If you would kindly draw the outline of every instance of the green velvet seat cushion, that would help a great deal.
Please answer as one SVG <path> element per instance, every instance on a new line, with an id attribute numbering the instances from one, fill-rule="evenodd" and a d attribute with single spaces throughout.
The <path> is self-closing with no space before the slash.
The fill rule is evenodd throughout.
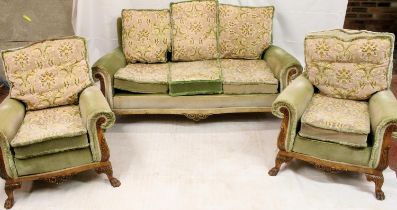
<path id="1" fill-rule="evenodd" d="M 67 137 L 54 139 L 50 141 L 44 141 L 39 143 L 23 146 L 13 148 L 14 152 L 14 157 L 18 159 L 23 159 L 50 154 L 57 153 L 69 150 L 84 148 L 89 147 L 89 143 L 87 135 L 83 134 L 78 136 L 71 137 Z"/>
<path id="2" fill-rule="evenodd" d="M 20 160 L 22 159 L 14 159 L 17 172 L 19 176 L 31 175 L 36 174 L 65 169 L 91 163 L 93 162 L 91 152 L 89 148 L 83 148 L 85 149 L 80 149 L 63 152 L 47 155 L 26 159 Z"/>
<path id="3" fill-rule="evenodd" d="M 367 137 L 370 132 L 370 124 L 368 102 L 334 98 L 319 94 L 315 94 L 312 98 L 301 118 L 301 129 L 299 133 L 301 136 L 320 140 L 333 142 L 354 147 L 367 147 Z M 352 137 L 354 138 L 348 138 L 348 136 Z"/>
<path id="4" fill-rule="evenodd" d="M 168 79 L 169 65 L 168 63 L 154 64 L 145 64 L 137 63 L 135 64 L 130 64 L 125 67 L 120 69 L 115 73 L 114 78 L 114 88 L 131 92 L 138 93 L 168 93 Z"/>
<path id="5" fill-rule="evenodd" d="M 218 94 L 222 93 L 222 85 L 221 72 L 218 60 L 205 60 L 203 61 L 181 62 L 177 62 L 171 63 L 170 67 L 169 82 L 169 94 L 172 96 L 188 95 L 209 94 Z"/>
<path id="6" fill-rule="evenodd" d="M 278 93 L 278 80 L 274 76 L 267 64 L 265 60 L 253 60 L 231 59 L 221 59 L 220 63 L 222 71 L 223 81 L 223 90 L 224 94 L 243 94 L 266 93 Z"/>
<path id="7" fill-rule="evenodd" d="M 322 159 L 339 162 L 362 166 L 368 166 L 371 153 L 372 147 L 359 148 L 343 145 L 336 143 L 328 142 L 306 138 L 299 135 L 297 135 L 295 139 L 294 144 L 292 150 L 295 152 Z"/>

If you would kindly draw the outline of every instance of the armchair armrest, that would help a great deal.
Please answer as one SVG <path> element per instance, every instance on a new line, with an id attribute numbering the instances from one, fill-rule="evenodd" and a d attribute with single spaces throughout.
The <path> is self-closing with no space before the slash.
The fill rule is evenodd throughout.
<path id="1" fill-rule="evenodd" d="M 111 127 L 115 121 L 115 115 L 111 110 L 106 100 L 99 89 L 95 86 L 92 86 L 85 89 L 81 94 L 79 100 L 79 104 L 80 110 L 84 125 L 86 125 L 88 132 L 90 140 L 90 144 L 93 155 L 94 161 L 101 161 L 101 151 L 99 146 L 97 130 L 97 124 L 102 129 L 106 129 Z"/>
<path id="2" fill-rule="evenodd" d="M 369 103 L 369 109 L 371 125 L 371 130 L 373 134 L 374 138 L 373 147 L 371 154 L 370 163 L 370 167 L 377 168 L 381 160 L 381 151 L 384 143 L 388 144 L 392 142 L 385 142 L 385 133 L 387 128 L 392 125 L 397 125 L 397 101 L 393 93 L 389 90 L 385 90 L 376 93 L 370 98 Z M 388 135 L 390 135 L 388 138 L 391 138 L 391 131 Z"/>
<path id="3" fill-rule="evenodd" d="M 99 79 L 101 84 L 101 90 L 104 95 L 108 101 L 110 106 L 113 107 L 113 99 L 112 101 L 113 93 L 113 78 L 115 73 L 121 68 L 125 67 L 127 63 L 123 52 L 121 48 L 120 47 L 115 49 L 111 52 L 112 53 L 107 54 L 102 57 L 97 61 L 95 63 L 92 68 L 93 72 L 94 78 Z"/>
<path id="4" fill-rule="evenodd" d="M 300 63 L 297 59 L 287 52 L 281 48 L 273 45 L 266 50 L 264 54 L 264 59 L 268 64 L 274 75 L 280 82 L 280 92 L 285 89 L 290 82 L 295 78 L 299 76 L 302 72 L 302 67 Z"/>
<path id="5" fill-rule="evenodd" d="M 6 174 L 1 173 L 2 176 L 8 175 L 10 177 L 17 177 L 17 173 L 15 167 L 12 154 L 10 148 L 10 141 L 14 138 L 22 123 L 25 115 L 25 106 L 20 102 L 16 100 L 7 98 L 0 105 L 0 143 L 4 164 Z"/>
<path id="6" fill-rule="evenodd" d="M 272 105 L 272 113 L 276 116 L 280 118 L 284 118 L 282 124 L 278 142 L 278 146 L 280 150 L 291 151 L 296 134 L 297 125 L 301 117 L 312 97 L 314 93 L 314 89 L 313 86 L 308 79 L 301 75 L 293 81 L 291 83 L 275 100 Z"/>

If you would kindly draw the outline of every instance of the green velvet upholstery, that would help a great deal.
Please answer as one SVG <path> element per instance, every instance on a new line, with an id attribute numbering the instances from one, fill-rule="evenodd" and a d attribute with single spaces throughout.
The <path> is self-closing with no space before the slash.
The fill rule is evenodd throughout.
<path id="1" fill-rule="evenodd" d="M 373 135 L 373 149 L 371 153 L 371 157 L 369 165 L 374 168 L 378 166 L 380 158 L 380 151 L 382 146 L 384 133 L 388 125 L 397 123 L 397 101 L 393 93 L 389 90 L 385 90 L 374 94 L 369 101 L 369 110 L 370 114 L 371 128 Z"/>
<path id="2" fill-rule="evenodd" d="M 3 157 L 6 171 L 7 175 L 12 178 L 17 177 L 17 173 L 14 161 L 13 160 L 13 154 L 10 147 L 10 142 L 15 136 L 17 132 L 23 121 L 25 114 L 25 107 L 22 102 L 18 101 L 14 99 L 6 98 L 0 105 L 0 142 L 1 150 Z"/>
<path id="3" fill-rule="evenodd" d="M 264 59 L 267 63 L 272 71 L 275 77 L 279 80 L 280 84 L 280 92 L 286 88 L 288 84 L 288 75 L 293 68 L 294 68 L 298 71 L 297 74 L 298 76 L 302 71 L 302 67 L 300 63 L 297 59 L 287 52 L 281 48 L 276 46 L 272 45 L 264 52 Z"/>
<path id="4" fill-rule="evenodd" d="M 171 81 L 169 84 L 169 94 L 172 96 L 194 95 L 205 94 L 218 94 L 222 93 L 222 80 L 218 79 L 219 80 L 208 80 L 210 81 L 205 80 L 201 81 L 202 80 L 192 81 Z"/>
<path id="5" fill-rule="evenodd" d="M 135 81 L 131 81 L 120 79 L 115 78 L 114 81 L 114 88 L 131 92 L 140 93 L 168 93 L 168 84 L 160 83 L 140 83 Z"/>
<path id="6" fill-rule="evenodd" d="M 370 147 L 360 148 L 352 147 L 335 143 L 315 140 L 307 138 L 302 137 L 297 135 L 295 139 L 294 144 L 292 151 L 303 154 L 322 159 L 351 164 L 363 166 L 367 166 L 370 158 L 372 148 Z"/>
<path id="7" fill-rule="evenodd" d="M 20 159 L 25 159 L 44 155 L 62 152 L 65 151 L 83 148 L 89 147 L 89 143 L 88 138 L 86 134 L 78 136 L 59 138 L 49 140 L 25 146 L 17 147 L 13 147 L 14 154 L 15 158 Z"/>
<path id="8" fill-rule="evenodd" d="M 95 62 L 92 68 L 93 70 L 93 74 L 100 74 L 104 79 L 104 84 L 105 96 L 111 108 L 112 106 L 113 108 L 113 97 L 114 91 L 113 86 L 114 74 L 121 68 L 125 67 L 127 64 L 126 60 L 121 48 L 116 48 L 111 52 L 105 55 Z"/>
<path id="9" fill-rule="evenodd" d="M 58 153 L 40 156 L 32 158 L 26 159 L 14 159 L 15 163 L 18 174 L 18 176 L 22 176 L 42 173 L 64 169 L 81 165 L 88 164 L 93 162 L 91 153 L 89 148 L 85 148 L 83 149 L 71 150 L 69 151 Z"/>
<path id="10" fill-rule="evenodd" d="M 284 114 L 281 112 L 281 108 L 286 108 L 289 112 L 289 119 L 286 142 L 285 143 L 285 147 L 286 151 L 291 151 L 295 137 L 296 136 L 298 123 L 302 115 L 310 101 L 314 93 L 314 88 L 310 81 L 306 79 L 303 74 L 297 78 L 291 82 L 291 83 L 277 98 L 273 103 L 272 108 L 272 113 L 279 118 L 283 118 Z"/>
<path id="11" fill-rule="evenodd" d="M 97 120 L 101 118 L 105 121 L 101 125 L 101 129 L 106 129 L 110 127 L 114 124 L 115 120 L 115 115 L 111 110 L 107 102 L 98 87 L 92 86 L 85 89 L 81 94 L 79 99 L 79 103 L 81 114 L 83 120 L 83 124 L 86 125 L 88 132 L 90 143 L 91 150 L 93 158 L 93 161 L 97 162 L 101 160 L 101 152 L 99 146 L 96 127 Z"/>

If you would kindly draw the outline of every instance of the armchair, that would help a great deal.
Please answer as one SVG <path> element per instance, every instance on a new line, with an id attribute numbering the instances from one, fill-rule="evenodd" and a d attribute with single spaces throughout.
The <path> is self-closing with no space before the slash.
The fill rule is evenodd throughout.
<path id="1" fill-rule="evenodd" d="M 367 180 L 375 182 L 375 192 L 377 200 L 383 200 L 385 196 L 382 190 L 383 180 L 382 172 L 388 165 L 388 153 L 391 143 L 391 133 L 397 129 L 397 101 L 390 89 L 394 35 L 387 33 L 377 33 L 366 31 L 338 30 L 310 33 L 305 39 L 305 52 L 306 68 L 303 74 L 293 81 L 275 100 L 272 107 L 273 114 L 283 119 L 277 145 L 279 150 L 275 162 L 275 166 L 269 172 L 269 176 L 276 176 L 282 164 L 294 159 L 298 159 L 312 164 L 316 167 L 329 172 L 347 171 L 365 173 Z"/>
<path id="2" fill-rule="evenodd" d="M 49 40 L 32 44 L 26 47 L 2 52 L 6 75 L 10 85 L 10 96 L 0 104 L 0 144 L 1 148 L 0 159 L 0 175 L 5 181 L 5 191 L 8 197 L 5 202 L 4 207 L 8 209 L 12 207 L 14 203 L 13 191 L 21 187 L 21 183 L 25 181 L 42 180 L 57 184 L 67 180 L 71 176 L 80 172 L 93 169 L 98 173 L 105 173 L 113 187 L 121 186 L 119 180 L 113 177 L 112 167 L 109 158 L 109 151 L 104 134 L 104 129 L 111 127 L 114 123 L 115 117 L 101 91 L 94 86 L 87 60 L 85 40 L 79 37 L 70 37 L 54 40 Z"/>

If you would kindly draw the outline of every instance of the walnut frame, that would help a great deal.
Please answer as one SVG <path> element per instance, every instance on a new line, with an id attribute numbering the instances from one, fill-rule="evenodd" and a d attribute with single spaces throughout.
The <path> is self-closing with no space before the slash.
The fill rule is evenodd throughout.
<path id="1" fill-rule="evenodd" d="M 290 117 L 289 110 L 285 107 L 283 107 L 279 110 L 283 113 L 284 117 L 282 121 L 281 127 L 277 142 L 277 146 L 279 150 L 276 157 L 275 162 L 275 166 L 267 173 L 271 176 L 276 176 L 278 173 L 282 164 L 287 163 L 293 159 L 297 159 L 309 163 L 313 165 L 317 168 L 323 170 L 327 172 L 335 173 L 342 172 L 354 172 L 361 173 L 365 174 L 367 180 L 375 183 L 375 195 L 376 199 L 380 200 L 384 200 L 385 198 L 384 192 L 381 190 L 384 181 L 383 172 L 388 166 L 388 152 L 391 146 L 392 133 L 397 130 L 397 125 L 391 123 L 387 125 L 384 135 L 383 140 L 381 151 L 380 161 L 377 167 L 373 168 L 361 166 L 321 159 L 309 156 L 304 154 L 293 152 L 294 151 L 288 152 L 285 148 L 286 136 L 288 129 L 288 125 Z"/>
<path id="2" fill-rule="evenodd" d="M 129 108 L 122 109 L 118 109 L 111 106 L 114 113 L 120 115 L 137 115 L 150 114 L 173 115 L 182 115 L 196 122 L 207 119 L 210 116 L 218 114 L 237 113 L 260 113 L 271 112 L 272 108 L 271 106 L 265 107 L 224 107 L 220 108 L 192 109 L 177 109 L 179 108 L 171 109 L 158 109 L 154 108 L 142 109 L 127 109 Z M 107 85 L 113 86 L 111 84 L 107 84 L 103 71 L 98 67 L 93 68 L 93 77 L 99 81 L 102 94 L 107 98 L 107 94 L 106 93 L 107 89 Z M 287 72 L 287 85 L 294 79 L 301 74 L 301 70 L 300 66 L 293 65 L 287 68 L 286 72 Z M 112 95 L 108 97 L 113 97 Z"/>
<path id="3" fill-rule="evenodd" d="M 13 207 L 14 203 L 14 198 L 13 191 L 17 189 L 21 188 L 21 184 L 26 181 L 43 180 L 52 183 L 59 184 L 64 182 L 74 175 L 85 171 L 94 169 L 98 174 L 105 173 L 110 183 L 114 187 L 119 187 L 121 184 L 119 180 L 113 176 L 113 172 L 111 162 L 109 161 L 110 155 L 109 149 L 104 136 L 104 132 L 101 126 L 107 120 L 103 117 L 100 117 L 96 123 L 96 127 L 99 145 L 102 156 L 100 162 L 95 162 L 65 169 L 49 172 L 38 174 L 23 176 L 15 178 L 9 177 L 6 172 L 4 160 L 2 152 L 0 152 L 0 173 L 1 177 L 6 181 L 5 186 L 5 191 L 7 195 L 7 198 L 4 204 L 4 208 L 9 209 Z"/>

